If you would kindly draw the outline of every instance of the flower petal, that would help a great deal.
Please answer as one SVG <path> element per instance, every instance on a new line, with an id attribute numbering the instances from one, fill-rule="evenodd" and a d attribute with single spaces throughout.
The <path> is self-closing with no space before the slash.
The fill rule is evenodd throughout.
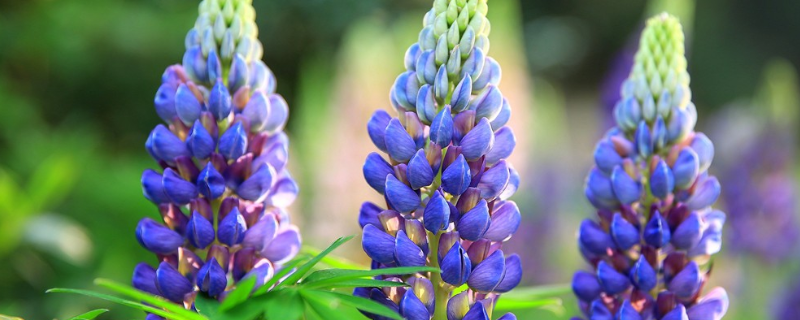
<path id="1" fill-rule="evenodd" d="M 472 241 L 476 241 L 482 237 L 483 237 L 489 228 L 491 222 L 487 203 L 485 200 L 481 199 L 478 204 L 467 212 L 463 214 L 456 225 L 456 228 L 463 239 Z"/>
<path id="2" fill-rule="evenodd" d="M 394 262 L 395 250 L 395 238 L 380 229 L 374 225 L 368 224 L 363 228 L 362 247 L 366 254 L 372 259 L 378 262 L 387 264 Z"/>
<path id="3" fill-rule="evenodd" d="M 174 253 L 183 244 L 184 240 L 182 236 L 176 232 L 164 226 L 149 218 L 144 218 L 139 221 L 136 230 L 136 237 L 140 244 L 146 249 L 152 252 L 165 255 Z"/>
<path id="4" fill-rule="evenodd" d="M 468 281 L 472 268 L 471 263 L 467 254 L 459 242 L 456 242 L 444 256 L 440 264 L 442 272 L 441 271 L 442 280 L 454 286 L 459 286 Z"/>
<path id="5" fill-rule="evenodd" d="M 632 224 L 622 217 L 619 213 L 615 213 L 610 226 L 610 233 L 620 249 L 627 250 L 640 242 L 640 237 L 639 230 Z"/>
<path id="6" fill-rule="evenodd" d="M 444 170 L 441 177 L 442 183 L 442 189 L 452 195 L 460 195 L 468 188 L 471 181 L 471 176 L 469 166 L 463 155 L 458 155 L 457 159 Z"/>
<path id="7" fill-rule="evenodd" d="M 389 121 L 389 123 L 385 130 L 384 135 L 387 151 L 391 157 L 393 159 L 399 162 L 405 162 L 411 159 L 417 151 L 416 143 L 403 126 L 398 119 L 394 118 Z"/>
<path id="8" fill-rule="evenodd" d="M 387 179 L 385 185 L 385 190 L 388 201 L 396 211 L 407 213 L 416 210 L 420 204 L 420 196 L 407 185 L 400 181 L 392 175 L 387 175 Z"/>
<path id="9" fill-rule="evenodd" d="M 167 194 L 164 189 L 163 183 L 163 179 L 162 175 L 155 171 L 151 169 L 147 169 L 143 172 L 141 180 L 143 193 L 145 197 L 152 202 L 156 204 L 167 203 L 171 202 Z"/>
<path id="10" fill-rule="evenodd" d="M 509 169 L 505 161 L 500 161 L 490 168 L 483 172 L 478 183 L 477 187 L 481 192 L 481 198 L 486 199 L 491 201 L 499 196 L 506 187 L 510 178 L 510 174 Z"/>
<path id="11" fill-rule="evenodd" d="M 160 294 L 159 293 L 156 283 L 156 270 L 152 267 L 146 263 L 141 263 L 137 264 L 134 270 L 132 278 L 132 286 L 137 289 L 146 292 L 156 295 Z"/>
<path id="12" fill-rule="evenodd" d="M 219 223 L 217 234 L 218 240 L 226 245 L 231 246 L 241 243 L 244 237 L 247 227 L 244 217 L 235 206 Z"/>
<path id="13" fill-rule="evenodd" d="M 404 230 L 398 230 L 394 246 L 395 254 L 395 260 L 399 266 L 407 267 L 420 266 L 424 266 L 426 262 L 426 257 L 421 248 L 409 239 Z"/>
<path id="14" fill-rule="evenodd" d="M 199 192 L 208 199 L 213 200 L 219 198 L 224 193 L 226 188 L 224 178 L 216 169 L 211 162 L 208 162 L 205 168 L 200 173 L 197 180 L 196 187 Z"/>
<path id="15" fill-rule="evenodd" d="M 481 262 L 475 266 L 471 273 L 467 282 L 470 288 L 479 292 L 483 292 L 487 293 L 493 291 L 503 278 L 505 274 L 505 259 L 502 250 L 498 250 L 494 252 Z"/>
<path id="16" fill-rule="evenodd" d="M 246 152 L 248 143 L 247 138 L 247 134 L 243 126 L 242 122 L 236 122 L 221 135 L 218 147 L 220 155 L 221 154 L 228 160 L 238 159 L 240 157 Z"/>
<path id="17" fill-rule="evenodd" d="M 162 296 L 176 303 L 183 303 L 185 295 L 193 291 L 193 284 L 173 267 L 168 262 L 161 262 L 156 272 L 156 281 L 157 287 Z"/>
<path id="18" fill-rule="evenodd" d="M 385 131 L 389 123 L 392 118 L 386 111 L 380 110 L 376 110 L 373 114 L 367 124 L 367 130 L 370 138 L 376 147 L 382 151 L 387 152 L 386 144 L 384 139 Z"/>
<path id="19" fill-rule="evenodd" d="M 435 175 L 427 159 L 424 149 L 420 149 L 408 163 L 407 172 L 408 180 L 412 188 L 416 190 L 429 185 L 433 182 Z"/>
<path id="20" fill-rule="evenodd" d="M 490 151 L 486 155 L 486 161 L 488 165 L 492 165 L 503 159 L 505 159 L 509 157 L 513 151 L 516 145 L 516 139 L 510 127 L 501 127 L 494 132 L 494 143 Z"/>
<path id="21" fill-rule="evenodd" d="M 301 241 L 300 233 L 296 226 L 292 225 L 279 231 L 273 240 L 261 251 L 261 255 L 275 264 L 280 265 L 285 263 L 292 259 L 300 251 Z"/>
<path id="22" fill-rule="evenodd" d="M 599 297 L 601 290 L 600 284 L 597 278 L 594 274 L 588 272 L 582 271 L 578 271 L 573 275 L 572 285 L 572 289 L 576 296 L 583 301 L 589 302 Z"/>
<path id="23" fill-rule="evenodd" d="M 481 118 L 477 125 L 464 135 L 460 142 L 462 149 L 462 154 L 466 160 L 474 160 L 479 158 L 489 152 L 493 145 L 494 141 L 494 134 L 488 120 L 484 118 Z"/>
<path id="24" fill-rule="evenodd" d="M 491 216 L 491 222 L 489 227 L 483 237 L 493 241 L 503 241 L 516 232 L 521 222 L 520 210 L 514 201 L 507 201 L 499 204 L 496 203 Z"/>
<path id="25" fill-rule="evenodd" d="M 600 261 L 597 267 L 597 277 L 604 292 L 611 295 L 615 295 L 625 291 L 630 288 L 631 284 L 627 276 L 624 275 L 615 270 L 612 266 L 608 264 L 604 261 Z"/>

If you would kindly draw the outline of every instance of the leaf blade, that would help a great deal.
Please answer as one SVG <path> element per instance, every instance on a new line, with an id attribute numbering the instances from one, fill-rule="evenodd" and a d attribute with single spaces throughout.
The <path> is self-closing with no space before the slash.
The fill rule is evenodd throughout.
<path id="1" fill-rule="evenodd" d="M 200 318 L 187 318 L 177 314 L 172 313 L 136 302 L 109 295 L 87 290 L 64 288 L 54 288 L 46 291 L 46 293 L 67 293 L 78 294 L 101 299 L 116 303 L 122 305 L 158 315 L 162 317 L 178 320 L 208 320 L 204 317 Z"/>
<path id="2" fill-rule="evenodd" d="M 290 275 L 282 282 L 276 285 L 276 287 L 280 287 L 286 283 L 290 284 L 294 284 L 298 282 L 308 271 L 327 255 L 340 246 L 354 237 L 355 236 L 351 236 L 343 237 L 338 239 L 332 244 L 324 250 L 319 254 L 315 256 L 305 263 L 299 267 L 298 267 L 296 271 Z"/>
<path id="3" fill-rule="evenodd" d="M 95 309 L 76 316 L 70 318 L 70 320 L 90 320 L 94 319 L 98 316 L 109 311 L 108 309 Z"/>
<path id="4" fill-rule="evenodd" d="M 95 279 L 95 284 L 137 300 L 146 302 L 152 305 L 163 308 L 171 312 L 182 316 L 188 319 L 193 319 L 200 320 L 206 318 L 190 310 L 184 309 L 182 305 L 176 304 L 161 297 L 152 295 L 138 290 L 129 286 L 106 279 Z"/>

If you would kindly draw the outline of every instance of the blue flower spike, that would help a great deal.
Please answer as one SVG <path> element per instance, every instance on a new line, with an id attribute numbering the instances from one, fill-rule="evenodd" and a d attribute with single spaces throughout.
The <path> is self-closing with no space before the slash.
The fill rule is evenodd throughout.
<path id="1" fill-rule="evenodd" d="M 192 301 L 199 293 L 222 301 L 243 277 L 256 277 L 262 285 L 299 252 L 301 238 L 297 228 L 290 223 L 287 209 L 297 194 L 298 188 L 287 168 L 289 141 L 283 130 L 289 115 L 289 108 L 284 99 L 276 93 L 274 75 L 261 60 L 264 48 L 257 37 L 254 9 L 249 1 L 229 0 L 202 0 L 199 6 L 197 21 L 185 37 L 185 51 L 181 63 L 166 68 L 154 99 L 155 111 L 166 124 L 157 124 L 145 141 L 145 148 L 163 170 L 146 169 L 142 175 L 141 181 L 144 197 L 156 204 L 164 223 L 145 217 L 137 225 L 135 235 L 138 242 L 161 262 L 156 269 L 142 262 L 133 270 L 132 283 L 135 288 L 156 295 L 193 310 Z M 369 133 L 379 148 L 385 149 L 382 135 L 391 116 L 377 116 Z M 369 167 L 369 178 L 377 188 L 383 188 L 386 177 L 393 169 L 376 166 Z M 377 221 L 376 214 L 367 214 L 364 221 Z M 150 313 L 146 319 L 163 319 Z"/>
<path id="2" fill-rule="evenodd" d="M 355 288 L 354 293 L 398 310 L 405 319 L 444 320 L 489 319 L 498 296 L 513 289 L 520 283 L 524 268 L 517 254 L 505 255 L 502 244 L 512 238 L 520 225 L 521 209 L 509 198 L 519 187 L 521 178 L 508 160 L 516 145 L 516 137 L 508 124 L 512 113 L 511 106 L 499 87 L 502 74 L 499 63 L 489 56 L 489 22 L 486 16 L 489 6 L 486 0 L 452 1 L 435 0 L 426 16 L 417 42 L 409 47 L 404 56 L 405 71 L 398 76 L 389 91 L 392 112 L 376 110 L 366 125 L 367 133 L 377 150 L 367 156 L 361 169 L 367 184 L 385 199 L 384 203 L 365 203 L 359 212 L 359 225 L 363 228 L 362 249 L 373 261 L 373 268 L 404 266 L 429 266 L 441 268 L 441 274 L 419 274 L 407 276 L 377 277 L 384 280 L 402 281 L 416 289 L 397 290 L 390 288 Z M 613 240 L 606 235 L 607 239 L 587 239 L 595 249 L 614 248 Z M 468 290 L 453 295 L 458 286 L 465 286 Z M 500 317 L 505 320 L 517 319 L 512 313 Z M 384 319 L 376 315 L 366 315 L 372 319 Z"/>
<path id="3" fill-rule="evenodd" d="M 727 296 L 723 288 L 714 288 L 704 296 L 701 291 L 708 280 L 710 255 L 720 251 L 725 214 L 711 207 L 720 194 L 720 182 L 708 173 L 714 154 L 713 144 L 707 136 L 693 130 L 697 119 L 697 111 L 691 99 L 682 28 L 677 18 L 664 13 L 648 19 L 642 34 L 629 76 L 623 83 L 614 112 L 615 125 L 596 146 L 594 153 L 595 166 L 588 174 L 585 191 L 586 198 L 598 211 L 597 219 L 586 219 L 579 227 L 577 247 L 596 272 L 576 272 L 573 279 L 573 291 L 580 301 L 581 307 L 588 319 L 646 319 L 679 320 L 722 319 L 728 308 Z"/>

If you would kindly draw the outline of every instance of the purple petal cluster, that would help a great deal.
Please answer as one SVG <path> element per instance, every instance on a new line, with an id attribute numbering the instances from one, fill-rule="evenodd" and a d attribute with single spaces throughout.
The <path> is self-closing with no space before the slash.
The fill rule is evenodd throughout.
<path id="1" fill-rule="evenodd" d="M 792 174 L 794 157 L 792 145 L 794 145 L 793 131 L 771 122 L 771 128 L 766 128 L 747 144 L 736 144 L 737 150 L 726 150 L 728 155 L 735 156 L 738 161 L 730 163 L 724 170 L 726 174 L 722 180 L 726 186 L 726 196 L 722 199 L 730 217 L 730 242 L 732 248 L 738 252 L 753 254 L 763 261 L 775 264 L 784 261 L 797 253 L 800 228 L 796 214 L 798 209 L 796 200 L 797 186 Z"/>
<path id="2" fill-rule="evenodd" d="M 162 76 L 162 81 L 155 98 L 155 110 L 165 122 L 156 126 L 147 139 L 146 149 L 159 164 L 162 170 L 145 170 L 141 180 L 144 196 L 158 207 L 163 223 L 145 217 L 136 227 L 136 238 L 144 248 L 156 254 L 159 262 L 157 266 L 141 263 L 135 267 L 132 283 L 137 288 L 191 308 L 196 293 L 222 300 L 237 281 L 253 276 L 260 286 L 299 251 L 301 240 L 298 229 L 290 224 L 286 209 L 295 199 L 298 189 L 287 168 L 288 138 L 282 131 L 288 116 L 288 106 L 282 97 L 275 93 L 275 78 L 262 60 L 262 45 L 257 39 L 254 8 L 246 1 L 221 1 L 205 0 L 200 4 L 199 15 L 194 27 L 187 35 L 183 64 L 168 67 Z"/>
<path id="3" fill-rule="evenodd" d="M 420 266 L 431 266 L 442 269 L 440 273 L 384 278 L 409 284 L 410 288 L 361 288 L 354 290 L 356 295 L 370 298 L 398 311 L 407 319 L 488 319 L 499 294 L 511 290 L 520 282 L 522 269 L 518 255 L 504 255 L 502 244 L 519 228 L 520 210 L 509 198 L 517 189 L 520 176 L 506 160 L 515 147 L 515 138 L 511 129 L 505 125 L 510 117 L 511 108 L 498 88 L 501 72 L 498 62 L 488 56 L 490 23 L 485 16 L 488 8 L 485 0 L 457 1 L 436 1 L 425 17 L 419 40 L 408 49 L 405 58 L 406 71 L 397 78 L 390 95 L 396 116 L 381 110 L 375 112 L 366 126 L 373 144 L 382 152 L 368 155 L 363 168 L 365 180 L 376 191 L 384 196 L 385 203 L 366 202 L 362 206 L 358 221 L 363 229 L 362 248 L 373 261 L 373 268 Z M 463 286 L 468 288 L 454 296 L 453 290 Z M 513 313 L 501 319 L 514 319 Z"/>
<path id="4" fill-rule="evenodd" d="M 611 129 L 597 144 L 594 155 L 595 164 L 587 178 L 585 192 L 587 198 L 597 210 L 597 218 L 582 221 L 578 234 L 580 252 L 593 268 L 592 272 L 578 271 L 573 278 L 573 290 L 585 315 L 591 319 L 717 320 L 723 318 L 728 306 L 728 298 L 723 288 L 715 288 L 703 297 L 702 292 L 710 273 L 710 256 L 720 251 L 725 214 L 710 207 L 720 195 L 720 183 L 707 172 L 714 155 L 714 145 L 704 134 L 693 131 L 698 116 L 692 103 L 680 24 L 674 17 L 663 14 L 649 20 L 643 32 L 630 77 L 622 84 L 621 97 L 614 110 L 617 126 Z"/>

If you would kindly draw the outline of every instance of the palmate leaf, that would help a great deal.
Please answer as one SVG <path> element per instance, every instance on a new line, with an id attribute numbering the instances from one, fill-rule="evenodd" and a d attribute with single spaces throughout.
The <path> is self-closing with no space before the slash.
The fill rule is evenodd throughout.
<path id="1" fill-rule="evenodd" d="M 69 318 L 71 319 L 69 320 L 90 320 L 94 319 L 98 316 L 109 311 L 108 309 L 96 309 L 91 311 Z"/>
<path id="2" fill-rule="evenodd" d="M 109 295 L 86 290 L 63 288 L 54 288 L 47 291 L 47 293 L 70 293 L 83 295 L 102 299 L 126 306 L 161 316 L 169 319 L 180 320 L 208 320 L 207 318 L 199 314 L 193 313 L 193 316 L 187 317 L 183 315 L 170 312 L 137 302 L 124 299 Z"/>

